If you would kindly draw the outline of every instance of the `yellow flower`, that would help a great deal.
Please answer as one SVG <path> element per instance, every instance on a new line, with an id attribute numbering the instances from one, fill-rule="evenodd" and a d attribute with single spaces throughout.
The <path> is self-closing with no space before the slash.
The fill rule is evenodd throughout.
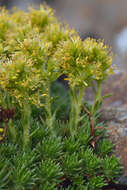
<path id="1" fill-rule="evenodd" d="M 0 128 L 0 133 L 3 133 L 4 129 L 2 128 Z"/>

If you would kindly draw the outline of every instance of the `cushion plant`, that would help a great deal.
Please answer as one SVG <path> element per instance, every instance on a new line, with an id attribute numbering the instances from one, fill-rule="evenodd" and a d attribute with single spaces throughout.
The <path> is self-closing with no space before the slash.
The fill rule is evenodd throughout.
<path id="1" fill-rule="evenodd" d="M 0 107 L 0 120 L 1 124 L 0 133 L 0 190 L 30 190 L 59 190 L 66 189 L 71 190 L 75 189 L 84 190 L 98 190 L 110 182 L 115 180 L 119 177 L 121 170 L 119 159 L 112 155 L 113 145 L 107 139 L 105 132 L 105 127 L 103 123 L 99 123 L 98 118 L 98 111 L 103 99 L 101 92 L 101 85 L 109 74 L 113 72 L 112 63 L 112 55 L 109 47 L 105 45 L 103 41 L 88 38 L 83 41 L 74 30 L 70 30 L 67 26 L 63 26 L 54 16 L 53 10 L 46 6 L 40 6 L 39 10 L 31 8 L 27 13 L 19 10 L 14 10 L 10 13 L 2 7 L 0 11 Z M 93 89 L 94 97 L 93 104 L 90 106 L 84 98 L 85 91 L 90 85 Z M 63 85 L 59 84 L 55 81 L 64 74 L 69 85 L 69 90 L 65 89 Z"/>

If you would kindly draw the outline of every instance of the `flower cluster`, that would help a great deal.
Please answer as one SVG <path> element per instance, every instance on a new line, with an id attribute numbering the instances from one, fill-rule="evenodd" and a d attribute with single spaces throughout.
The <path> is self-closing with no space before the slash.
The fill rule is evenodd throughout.
<path id="1" fill-rule="evenodd" d="M 98 81 L 103 81 L 106 77 L 111 71 L 112 60 L 112 56 L 110 52 L 110 49 L 105 45 L 104 45 L 103 41 L 97 41 L 94 39 L 87 38 L 83 43 L 79 37 L 75 37 L 58 45 L 60 46 L 59 47 L 55 53 L 55 59 L 57 63 L 56 66 L 58 70 L 64 74 L 68 75 L 67 76 L 66 81 L 67 79 L 72 87 L 77 86 L 89 86 L 93 80 Z"/>
<path id="2" fill-rule="evenodd" d="M 40 32 L 43 32 L 44 31 L 46 26 L 52 23 L 54 23 L 54 25 L 57 21 L 58 20 L 54 17 L 54 13 L 52 9 L 47 6 L 40 6 L 40 10 L 36 10 L 32 8 L 30 8 L 29 19 L 30 17 L 30 23 L 32 27 L 36 27 L 38 28 Z"/>
<path id="3" fill-rule="evenodd" d="M 59 42 L 68 40 L 70 36 L 72 36 L 74 32 L 70 30 L 66 27 L 66 29 L 61 25 L 53 15 L 53 10 L 47 7 L 41 6 L 39 11 L 31 8 L 28 13 L 21 11 L 14 10 L 12 14 L 11 14 L 4 9 L 1 9 L 0 18 L 1 18 L 0 29 L 1 27 L 0 42 L 0 85 L 3 90 L 11 96 L 15 97 L 19 104 L 22 105 L 24 101 L 28 101 L 31 104 L 41 106 L 41 99 L 46 95 L 47 91 L 46 89 L 50 87 L 51 82 L 55 81 L 61 74 L 56 70 L 53 56 Z"/>
<path id="4" fill-rule="evenodd" d="M 0 65 L 1 68 L 0 73 L 0 84 L 3 89 L 16 98 L 21 105 L 22 100 L 32 100 L 29 102 L 36 104 L 36 102 L 40 102 L 40 97 L 44 94 L 47 92 L 42 92 L 42 86 L 46 85 L 47 80 L 49 84 L 54 81 L 62 74 L 66 74 L 67 78 L 65 79 L 69 81 L 71 87 L 79 86 L 82 87 L 86 87 L 90 85 L 93 80 L 99 81 L 103 81 L 111 70 L 112 56 L 108 47 L 104 45 L 103 41 L 97 41 L 89 38 L 84 41 L 82 41 L 78 35 L 74 31 L 62 26 L 53 15 L 53 10 L 47 7 L 41 6 L 39 10 L 32 9 L 27 13 L 20 11 L 15 10 L 11 15 L 4 9 L 1 10 L 0 19 L 1 17 L 0 30 L 1 28 L 0 41 L 0 58 L 1 56 Z M 19 16 L 23 13 L 23 17 Z"/>
<path id="5" fill-rule="evenodd" d="M 0 77 L 1 79 L 1 86 L 5 91 L 9 93 L 10 96 L 14 96 L 18 101 L 21 106 L 24 101 L 28 101 L 33 104 L 37 104 L 37 105 L 41 102 L 39 101 L 40 95 L 43 95 L 43 93 L 40 93 L 42 87 L 41 74 L 39 70 L 38 70 L 34 67 L 31 66 L 33 65 L 32 61 L 28 60 L 25 59 L 27 58 L 19 53 L 16 54 L 12 56 L 14 57 L 12 59 L 5 63 L 1 63 L 0 67 L 1 67 Z"/>

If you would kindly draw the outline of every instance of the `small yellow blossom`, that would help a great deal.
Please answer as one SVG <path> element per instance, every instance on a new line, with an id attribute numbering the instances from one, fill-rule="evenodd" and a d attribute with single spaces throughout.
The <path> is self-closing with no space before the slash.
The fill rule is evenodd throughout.
<path id="1" fill-rule="evenodd" d="M 3 128 L 0 128 L 0 133 L 1 133 L 5 130 Z"/>

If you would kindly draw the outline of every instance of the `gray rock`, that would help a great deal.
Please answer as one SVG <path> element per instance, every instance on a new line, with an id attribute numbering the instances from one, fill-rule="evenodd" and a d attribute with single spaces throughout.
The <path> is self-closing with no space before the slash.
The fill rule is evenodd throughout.
<path id="1" fill-rule="evenodd" d="M 119 179 L 118 182 L 119 184 L 123 184 L 127 185 L 127 176 L 122 175 Z"/>
<path id="2" fill-rule="evenodd" d="M 115 107 L 107 107 L 103 108 L 102 113 L 101 119 L 104 121 L 105 121 L 107 128 L 106 128 L 108 135 L 109 139 L 115 144 L 114 152 L 115 156 L 120 157 L 121 163 L 123 166 L 124 167 L 123 174 L 118 181 L 121 184 L 126 184 L 127 186 L 127 105 L 123 105 L 125 106 Z"/>

